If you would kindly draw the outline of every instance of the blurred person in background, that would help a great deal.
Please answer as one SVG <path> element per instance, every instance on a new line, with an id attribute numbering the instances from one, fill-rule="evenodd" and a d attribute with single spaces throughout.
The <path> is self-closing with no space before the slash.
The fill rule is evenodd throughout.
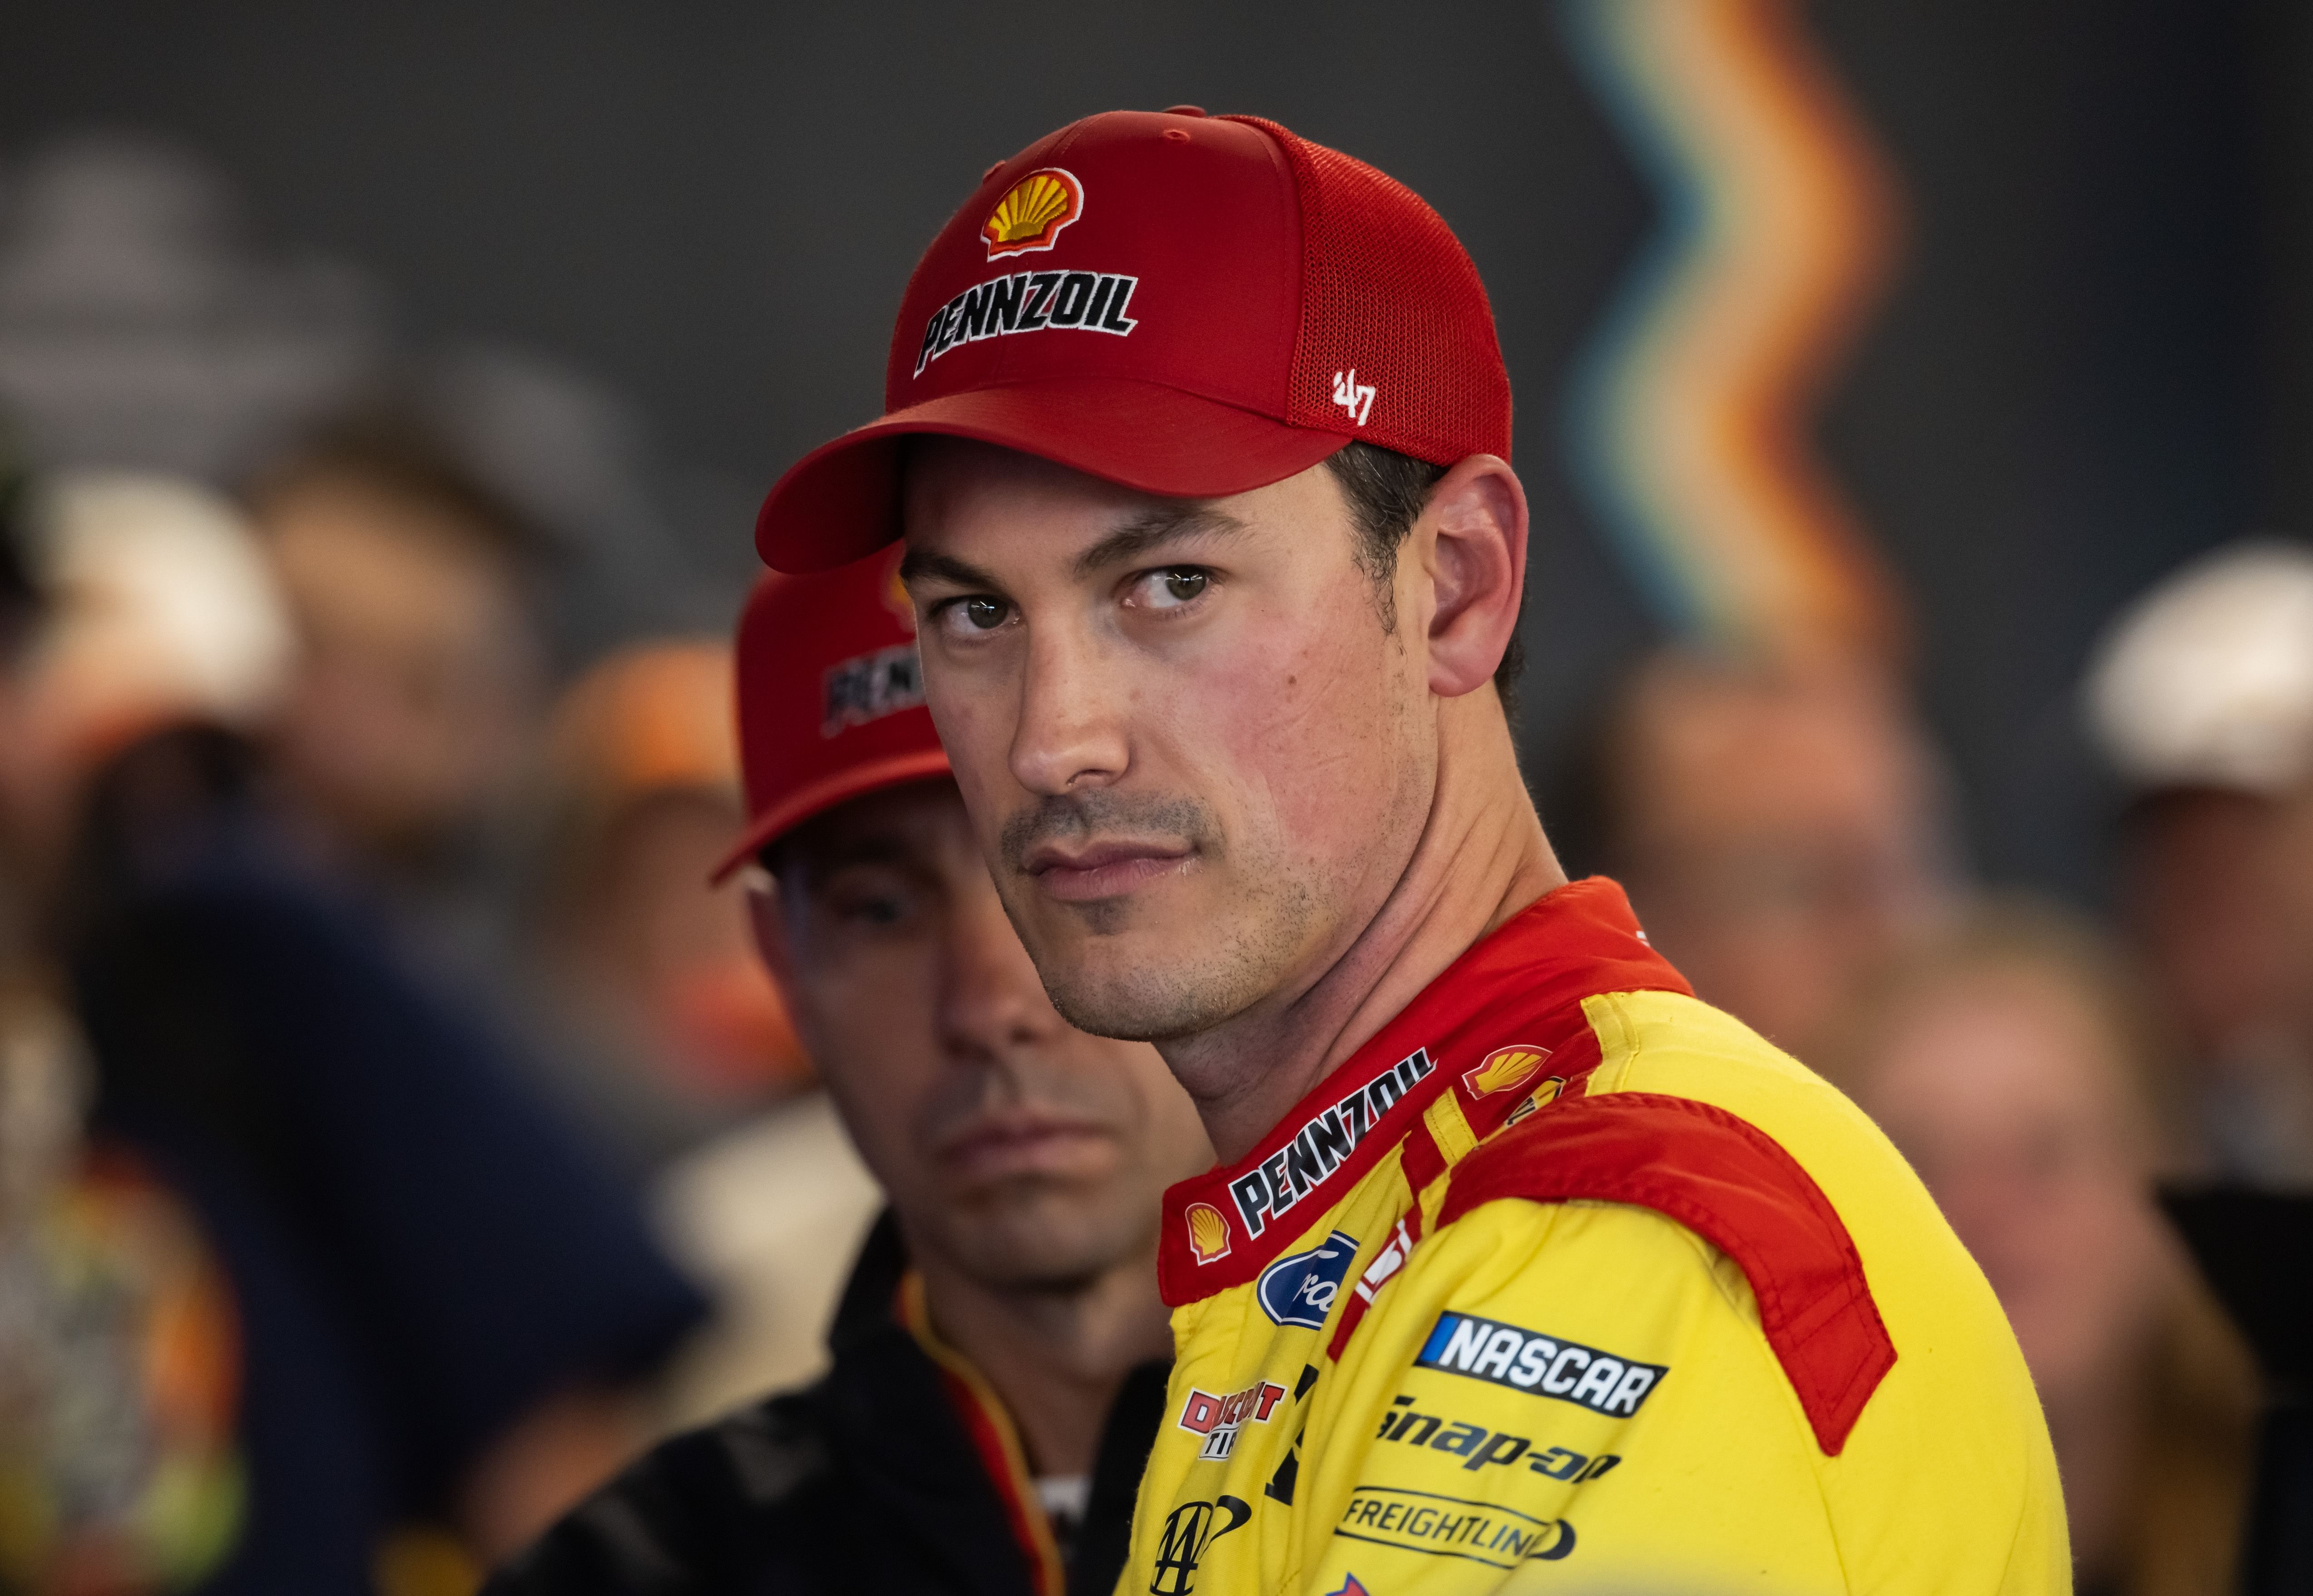
<path id="1" fill-rule="evenodd" d="M 538 788 L 544 809 L 541 870 L 525 930 L 532 1030 L 543 1043 L 548 1082 L 651 1194 L 668 1246 L 716 1300 L 714 1321 L 687 1346 L 662 1387 L 662 1418 L 674 1427 L 705 1423 L 744 1401 L 814 1378 L 825 1365 L 824 1334 L 852 1258 L 883 1201 L 813 1076 L 779 996 L 753 945 L 743 893 L 734 879 L 705 886 L 746 822 L 740 792 L 731 648 L 719 641 L 665 640 L 631 645 L 594 666 L 564 693 L 550 721 Z"/>
<path id="2" fill-rule="evenodd" d="M 61 476 L 43 484 L 7 545 L 31 579 L 8 583 L 10 648 L 0 668 L 0 885 L 13 913 L 0 1024 L 0 1567 L 10 1588 L 110 1593 L 358 1592 L 435 1596 L 472 1587 L 475 1565 L 524 1539 L 628 1457 L 641 1438 L 634 1391 L 702 1309 L 651 1243 L 637 1212 L 517 1086 L 494 1038 L 405 973 L 369 923 L 295 865 L 274 836 L 251 742 L 292 665 L 290 629 L 251 532 L 225 501 L 175 480 Z"/>
<path id="3" fill-rule="evenodd" d="M 893 551 L 821 578 L 762 579 L 742 622 L 737 652 L 743 746 L 752 823 L 736 859 L 761 859 L 751 900 L 758 938 L 845 1125 L 892 1205 L 862 1252 L 831 1330 L 832 1372 L 666 1444 L 560 1525 L 488 1587 L 497 1596 L 653 1592 L 1108 1592 L 1122 1565 L 1134 1492 L 1161 1412 L 1171 1339 L 1154 1267 L 1161 1192 L 1212 1160 L 1193 1108 L 1150 1046 L 1088 1036 L 1059 1018 L 997 897 L 923 702 L 910 616 Z"/>
<path id="4" fill-rule="evenodd" d="M 2233 1590 L 2249 1481 L 2257 1390 L 2247 1354 L 2187 1263 L 2153 1203 L 2154 1177 L 2177 1167 L 2176 1115 L 2163 1098 L 2162 1027 L 2129 975 L 2093 932 L 2042 908 L 2005 904 L 1979 912 L 1882 971 L 1842 1018 L 1827 1066 L 1910 1159 L 2002 1301 L 2035 1378 L 2055 1444 L 2083 1596 L 2222 1596 Z"/>
<path id="5" fill-rule="evenodd" d="M 2091 731 L 2130 793 L 2122 824 L 2122 911 L 2128 933 L 2187 1043 L 2194 1126 L 2217 1174 L 2273 1186 L 2313 1186 L 2313 551 L 2280 540 L 2258 540 L 2220 550 L 2170 576 L 2116 620 L 2098 648 L 2085 689 Z"/>
<path id="6" fill-rule="evenodd" d="M 286 789 L 328 851 L 384 896 L 421 946 L 455 966 L 488 963 L 503 942 L 514 885 L 504 829 L 520 778 L 534 754 L 547 693 L 546 651 L 536 611 L 536 580 L 548 547 L 543 534 L 468 468 L 413 408 L 381 403 L 324 428 L 256 478 L 247 496 L 298 630 L 301 658 L 274 730 L 274 752 Z"/>
<path id="7" fill-rule="evenodd" d="M 1825 1024 L 1870 971 L 1936 924 L 1952 904 L 1959 871 L 1937 761 L 1920 726 L 1881 670 L 1825 657 L 1786 666 L 1737 661 L 1673 648 L 1647 657 L 1608 701 L 1547 818 L 1579 870 L 1597 870 L 1622 880 L 1653 942 L 1692 982 L 1698 996 L 1733 1013 L 1789 1053 L 1812 1059 Z"/>
<path id="8" fill-rule="evenodd" d="M 537 966 L 537 1004 L 567 1055 L 582 1108 L 602 1139 L 639 1168 L 652 1170 L 708 1134 L 811 1083 L 810 1071 L 778 996 L 752 947 L 743 897 L 734 884 L 700 891 L 743 822 L 734 734 L 730 648 L 718 642 L 673 639 L 629 646 L 592 666 L 559 699 L 550 719 L 537 788 L 542 809 L 540 882 L 523 936 Z"/>

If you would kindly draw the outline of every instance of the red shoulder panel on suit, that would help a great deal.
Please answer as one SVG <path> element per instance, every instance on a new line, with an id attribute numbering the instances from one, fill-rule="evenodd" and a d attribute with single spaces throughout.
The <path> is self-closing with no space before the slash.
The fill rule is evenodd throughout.
<path id="1" fill-rule="evenodd" d="M 1561 1101 L 1483 1143 L 1456 1167 L 1439 1226 L 1488 1201 L 1512 1196 L 1546 1203 L 1588 1199 L 1647 1207 L 1687 1226 L 1736 1261 L 1746 1276 L 1758 1303 L 1765 1334 L 1826 1455 L 1836 1455 L 1896 1356 L 1846 1228 L 1817 1185 L 1781 1146 L 1749 1123 L 1711 1104 L 1658 1094 L 1614 1093 Z"/>

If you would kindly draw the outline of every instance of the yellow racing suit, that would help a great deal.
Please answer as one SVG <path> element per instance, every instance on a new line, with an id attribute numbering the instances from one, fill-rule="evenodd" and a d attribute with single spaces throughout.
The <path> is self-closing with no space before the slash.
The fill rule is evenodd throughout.
<path id="1" fill-rule="evenodd" d="M 1121 1592 L 1174 1596 L 1403 1596 L 1498 1591 L 1972 1596 L 2070 1590 L 2068 1544 L 2053 1452 L 2030 1377 L 1991 1289 L 1892 1144 L 1839 1092 L 1692 992 L 1649 946 L 1614 884 L 1596 878 L 1553 891 L 1473 948 L 1281 1121 L 1253 1151 L 1167 1193 L 1159 1265 L 1178 1350 L 1165 1416 L 1143 1479 Z"/>

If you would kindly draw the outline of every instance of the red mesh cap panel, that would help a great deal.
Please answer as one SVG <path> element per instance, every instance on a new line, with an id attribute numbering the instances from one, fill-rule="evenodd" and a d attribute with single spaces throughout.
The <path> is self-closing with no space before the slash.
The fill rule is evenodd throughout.
<path id="1" fill-rule="evenodd" d="M 1287 419 L 1296 425 L 1350 432 L 1359 439 L 1442 465 L 1478 453 L 1511 456 L 1511 397 L 1490 304 L 1474 265 L 1442 218 L 1412 190 L 1361 162 L 1306 140 L 1271 121 L 1236 118 L 1270 134 L 1287 154 L 1298 188 L 1303 225 L 1303 305 L 1288 389 Z"/>

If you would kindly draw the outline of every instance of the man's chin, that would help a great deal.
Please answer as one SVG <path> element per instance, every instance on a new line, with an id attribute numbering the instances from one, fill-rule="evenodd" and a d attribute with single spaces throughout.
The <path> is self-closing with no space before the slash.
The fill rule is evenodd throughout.
<path id="1" fill-rule="evenodd" d="M 1209 1030 L 1231 1016 L 1236 1007 L 1209 984 L 1187 974 L 1171 975 L 1166 966 L 1153 962 L 1129 965 L 1116 958 L 1110 948 L 1095 960 L 1056 961 L 1056 967 L 1039 967 L 1054 1008 L 1073 1026 L 1090 1034 L 1119 1040 L 1160 1044 Z"/>
<path id="2" fill-rule="evenodd" d="M 1155 1212 L 1127 1215 L 1114 1196 L 1104 1198 L 1072 1184 L 1015 1182 L 951 1207 L 941 1226 L 957 1263 L 974 1277 L 991 1286 L 1036 1290 L 1066 1290 L 1080 1286 L 1138 1253 Z"/>

